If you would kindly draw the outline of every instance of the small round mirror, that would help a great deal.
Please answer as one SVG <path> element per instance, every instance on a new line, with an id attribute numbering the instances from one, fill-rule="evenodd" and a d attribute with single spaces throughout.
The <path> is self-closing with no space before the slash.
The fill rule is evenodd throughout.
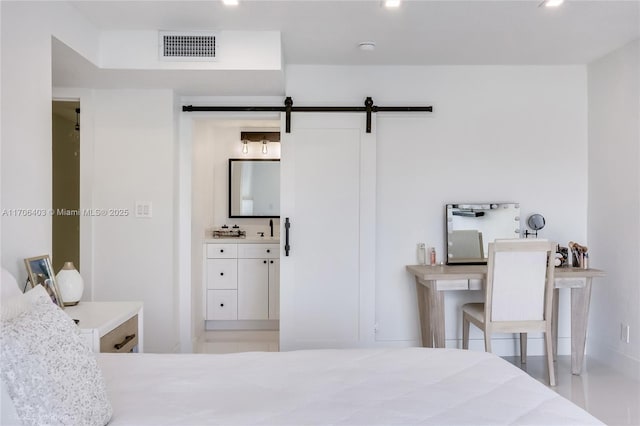
<path id="1" fill-rule="evenodd" d="M 545 225 L 545 221 L 544 217 L 540 214 L 533 214 L 527 219 L 527 223 L 530 228 L 535 231 L 541 230 Z"/>

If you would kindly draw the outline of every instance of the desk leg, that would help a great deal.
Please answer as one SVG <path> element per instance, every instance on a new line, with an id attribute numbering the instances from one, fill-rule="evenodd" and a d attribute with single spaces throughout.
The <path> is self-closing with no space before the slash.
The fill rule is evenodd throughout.
<path id="1" fill-rule="evenodd" d="M 559 289 L 554 289 L 552 308 L 552 331 L 553 353 L 553 358 L 555 362 L 557 360 L 558 340 L 558 331 L 559 309 Z"/>
<path id="2" fill-rule="evenodd" d="M 445 325 L 444 302 L 444 292 L 435 290 L 436 284 L 434 280 L 428 288 L 428 292 L 430 320 L 431 328 L 434 340 L 434 348 L 445 348 Z"/>
<path id="3" fill-rule="evenodd" d="M 423 347 L 433 347 L 433 336 L 431 332 L 429 305 L 428 290 L 426 286 L 420 283 L 419 279 L 416 276 L 416 286 L 420 324 L 422 344 Z"/>
<path id="4" fill-rule="evenodd" d="M 582 288 L 571 288 L 571 362 L 572 374 L 576 375 L 580 375 L 582 371 L 584 358 L 589 307 L 591 292 L 591 278 L 585 278 L 587 284 Z"/>

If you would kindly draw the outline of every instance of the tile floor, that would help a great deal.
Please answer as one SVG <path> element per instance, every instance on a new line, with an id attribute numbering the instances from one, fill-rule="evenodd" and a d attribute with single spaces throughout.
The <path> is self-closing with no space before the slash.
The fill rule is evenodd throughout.
<path id="1" fill-rule="evenodd" d="M 556 364 L 556 377 L 557 385 L 554 390 L 577 405 L 581 407 L 606 424 L 612 426 L 625 425 L 640 426 L 640 381 L 629 378 L 594 359 L 586 358 L 584 372 L 579 376 L 571 375 L 570 356 L 558 356 Z M 525 365 L 521 365 L 519 357 L 506 357 L 505 359 L 526 371 L 533 377 L 547 385 L 546 358 L 542 356 L 529 357 Z"/>
<path id="2" fill-rule="evenodd" d="M 556 364 L 557 374 L 557 385 L 554 390 L 581 407 L 609 426 L 640 426 L 640 382 L 629 378 L 605 365 L 587 357 L 583 374 L 579 376 L 572 375 L 570 371 L 570 356 L 559 356 Z M 208 331 L 195 350 L 200 353 L 227 353 L 251 351 L 279 351 L 278 331 Z M 521 365 L 518 357 L 506 357 L 508 361 L 528 372 L 532 376 L 546 385 L 547 381 L 545 362 L 545 356 L 531 356 L 525 365 Z"/>

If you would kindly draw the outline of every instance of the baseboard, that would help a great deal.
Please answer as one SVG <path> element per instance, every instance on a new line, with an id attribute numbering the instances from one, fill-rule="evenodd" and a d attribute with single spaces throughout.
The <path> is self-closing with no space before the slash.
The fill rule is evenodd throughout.
<path id="1" fill-rule="evenodd" d="M 218 320 L 212 321 L 205 321 L 205 330 L 213 330 L 217 331 L 222 330 L 279 330 L 279 320 L 234 320 L 226 321 Z"/>
<path id="2" fill-rule="evenodd" d="M 491 342 L 492 352 L 499 356 L 520 356 L 520 342 L 519 338 L 493 338 Z M 545 356 L 545 345 L 543 337 L 529 337 L 527 340 L 527 355 L 532 356 Z M 562 338 L 558 338 L 558 355 L 571 355 L 571 340 L 569 336 Z M 484 351 L 484 339 L 470 339 L 469 346 L 470 350 Z M 447 348 L 462 348 L 462 339 L 448 339 L 444 342 Z"/>
<path id="3" fill-rule="evenodd" d="M 640 360 L 619 352 L 614 348 L 601 342 L 588 339 L 587 355 L 592 358 L 635 380 L 640 381 Z"/>

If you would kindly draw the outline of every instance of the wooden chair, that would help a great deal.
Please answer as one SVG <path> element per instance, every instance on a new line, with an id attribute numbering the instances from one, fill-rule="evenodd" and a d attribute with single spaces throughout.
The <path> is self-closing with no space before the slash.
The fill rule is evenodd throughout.
<path id="1" fill-rule="evenodd" d="M 552 312 L 553 304 L 555 243 L 537 239 L 517 239 L 515 240 L 498 240 L 489 244 L 488 269 L 485 290 L 485 303 L 472 303 L 463 305 L 463 349 L 468 349 L 470 322 L 484 331 L 485 350 L 491 353 L 491 334 L 496 333 L 520 333 L 521 354 L 522 362 L 526 362 L 526 341 L 528 332 L 544 332 L 550 386 L 555 386 L 555 374 L 553 360 L 552 327 Z"/>

